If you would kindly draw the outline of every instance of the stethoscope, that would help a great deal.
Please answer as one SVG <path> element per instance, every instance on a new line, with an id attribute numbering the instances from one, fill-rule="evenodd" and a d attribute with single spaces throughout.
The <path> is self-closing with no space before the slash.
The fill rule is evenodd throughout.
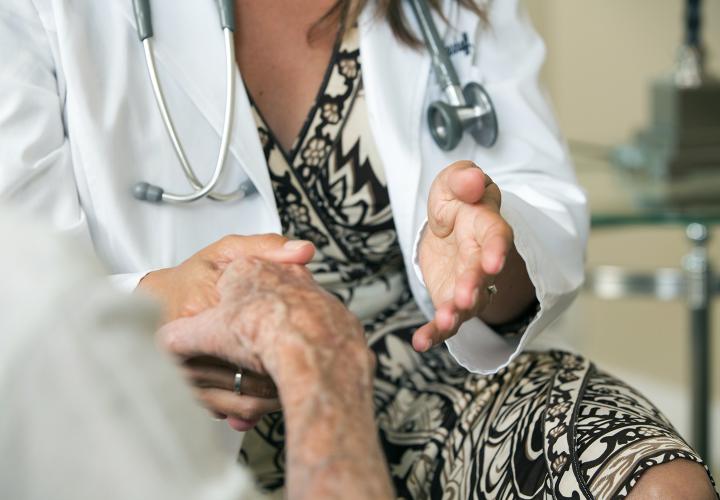
<path id="1" fill-rule="evenodd" d="M 187 203 L 206 198 L 216 201 L 237 201 L 258 192 L 253 183 L 248 179 L 242 182 L 236 190 L 228 193 L 218 193 L 214 191 L 224 172 L 234 120 L 235 94 L 235 47 L 234 43 L 235 19 L 235 0 L 217 0 L 225 46 L 226 100 L 221 140 L 215 168 L 209 182 L 203 185 L 190 164 L 185 153 L 168 110 L 156 68 L 153 43 L 153 32 L 149 0 L 132 0 L 138 33 L 143 49 L 154 96 L 165 127 L 184 173 L 193 190 L 187 194 L 178 194 L 165 191 L 162 187 L 145 182 L 139 182 L 133 188 L 133 196 L 139 200 L 158 203 L 163 202 Z M 446 99 L 432 102 L 427 109 L 427 121 L 433 139 L 440 148 L 446 151 L 454 150 L 466 130 L 482 146 L 491 147 L 497 139 L 498 126 L 493 103 L 482 85 L 473 81 L 462 88 L 457 74 L 438 33 L 425 0 L 410 0 L 414 14 L 421 29 L 425 44 L 431 55 L 433 71 Z"/>

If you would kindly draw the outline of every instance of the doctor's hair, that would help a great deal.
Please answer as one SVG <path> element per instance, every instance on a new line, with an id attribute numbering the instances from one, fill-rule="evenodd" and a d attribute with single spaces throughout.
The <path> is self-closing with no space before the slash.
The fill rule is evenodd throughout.
<path id="1" fill-rule="evenodd" d="M 315 23 L 311 27 L 308 33 L 308 41 L 312 42 L 316 35 L 323 31 L 336 28 L 339 20 L 341 29 L 356 24 L 362 11 L 371 0 L 337 0 L 331 8 Z M 402 5 L 407 0 L 376 0 L 375 17 L 379 19 L 386 18 L 396 38 L 407 45 L 416 48 L 422 47 L 422 40 L 415 35 L 410 27 Z M 491 0 L 456 0 L 459 5 L 467 9 L 484 21 L 487 21 L 486 10 L 478 4 L 488 5 Z M 446 19 L 441 6 L 443 0 L 428 0 L 428 5 Z"/>

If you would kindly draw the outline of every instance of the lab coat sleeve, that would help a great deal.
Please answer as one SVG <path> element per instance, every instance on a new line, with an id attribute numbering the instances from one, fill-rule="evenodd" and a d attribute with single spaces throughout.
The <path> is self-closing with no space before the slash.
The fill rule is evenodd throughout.
<path id="1" fill-rule="evenodd" d="M 0 7 L 0 112 L 0 197 L 25 211 L 48 220 L 55 227 L 88 243 L 89 237 L 86 218 L 79 204 L 70 147 L 63 120 L 62 76 L 57 70 L 47 33 L 32 3 L 12 1 Z"/>
<path id="2" fill-rule="evenodd" d="M 589 227 L 585 193 L 577 184 L 567 150 L 556 125 L 550 105 L 538 82 L 538 76 L 545 54 L 544 45 L 517 0 L 506 0 L 492 3 L 488 27 L 479 29 L 476 38 L 477 55 L 474 78 L 484 83 L 495 104 L 500 126 L 498 142 L 491 150 L 472 145 L 470 158 L 492 178 L 502 192 L 501 214 L 513 229 L 516 247 L 525 262 L 539 302 L 539 311 L 523 333 L 515 336 L 500 335 L 478 319 L 472 319 L 461 326 L 459 333 L 447 341 L 449 351 L 461 365 L 473 372 L 491 374 L 506 366 L 546 327 L 569 305 L 583 282 L 584 272 L 584 254 Z M 417 263 L 417 247 L 425 224 L 417 233 L 414 262 Z M 422 284 L 422 275 L 417 264 L 415 271 Z"/>
<path id="3" fill-rule="evenodd" d="M 85 246 L 92 247 L 87 217 L 80 203 L 70 144 L 63 117 L 64 97 L 64 82 L 61 68 L 56 61 L 57 56 L 51 42 L 52 36 L 32 2 L 11 0 L 0 5 L 0 200 L 10 203 L 25 212 L 48 221 L 53 228 L 76 239 Z M 111 283 L 123 290 L 132 291 L 145 273 L 111 275 Z"/>

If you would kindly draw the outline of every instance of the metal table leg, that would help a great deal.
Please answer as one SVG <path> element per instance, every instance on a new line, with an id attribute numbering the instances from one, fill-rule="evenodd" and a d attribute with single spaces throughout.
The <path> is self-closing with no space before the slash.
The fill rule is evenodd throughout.
<path id="1" fill-rule="evenodd" d="M 720 294 L 720 278 L 715 278 L 709 261 L 707 249 L 709 238 L 709 230 L 705 224 L 693 223 L 686 226 L 686 234 L 694 247 L 682 260 L 682 269 L 659 269 L 654 272 L 634 272 L 615 266 L 601 266 L 589 271 L 585 286 L 598 297 L 608 299 L 619 299 L 631 296 L 653 296 L 660 300 L 673 300 L 678 299 L 686 301 L 690 315 L 691 351 L 691 401 L 692 445 L 709 466 L 711 461 L 710 438 L 711 384 L 711 370 L 710 313 L 712 296 Z"/>
<path id="2" fill-rule="evenodd" d="M 693 244 L 693 248 L 683 260 L 683 265 L 687 278 L 687 297 L 690 314 L 690 326 L 692 338 L 692 368 L 692 443 L 701 457 L 709 464 L 710 460 L 709 433 L 709 417 L 711 392 L 710 353 L 710 307 L 712 274 L 707 253 L 707 244 L 709 237 L 709 230 L 704 224 L 694 223 L 687 226 L 686 234 Z"/>

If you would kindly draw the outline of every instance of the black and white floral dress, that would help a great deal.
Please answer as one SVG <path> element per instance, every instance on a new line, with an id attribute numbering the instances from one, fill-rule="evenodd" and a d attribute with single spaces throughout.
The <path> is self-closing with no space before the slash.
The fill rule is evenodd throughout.
<path id="1" fill-rule="evenodd" d="M 661 413 L 639 393 L 601 370 L 580 356 L 565 352 L 526 352 L 497 374 L 486 376 L 471 374 L 457 364 L 443 346 L 419 355 L 409 344 L 414 330 L 426 321 L 409 291 L 395 229 L 383 168 L 369 129 L 361 79 L 361 63 L 356 30 L 349 30 L 337 45 L 315 103 L 291 151 L 283 151 L 256 106 L 252 106 L 270 172 L 284 233 L 289 237 L 311 240 L 319 250 L 310 267 L 317 281 L 344 301 L 364 323 L 368 342 L 378 359 L 375 386 L 376 421 L 398 497 L 446 499 L 485 498 L 623 498 L 649 466 L 680 458 L 702 462 Z M 268 415 L 245 437 L 240 457 L 254 470 L 261 485 L 269 490 L 281 489 L 284 479 L 284 431 L 281 413 Z"/>

